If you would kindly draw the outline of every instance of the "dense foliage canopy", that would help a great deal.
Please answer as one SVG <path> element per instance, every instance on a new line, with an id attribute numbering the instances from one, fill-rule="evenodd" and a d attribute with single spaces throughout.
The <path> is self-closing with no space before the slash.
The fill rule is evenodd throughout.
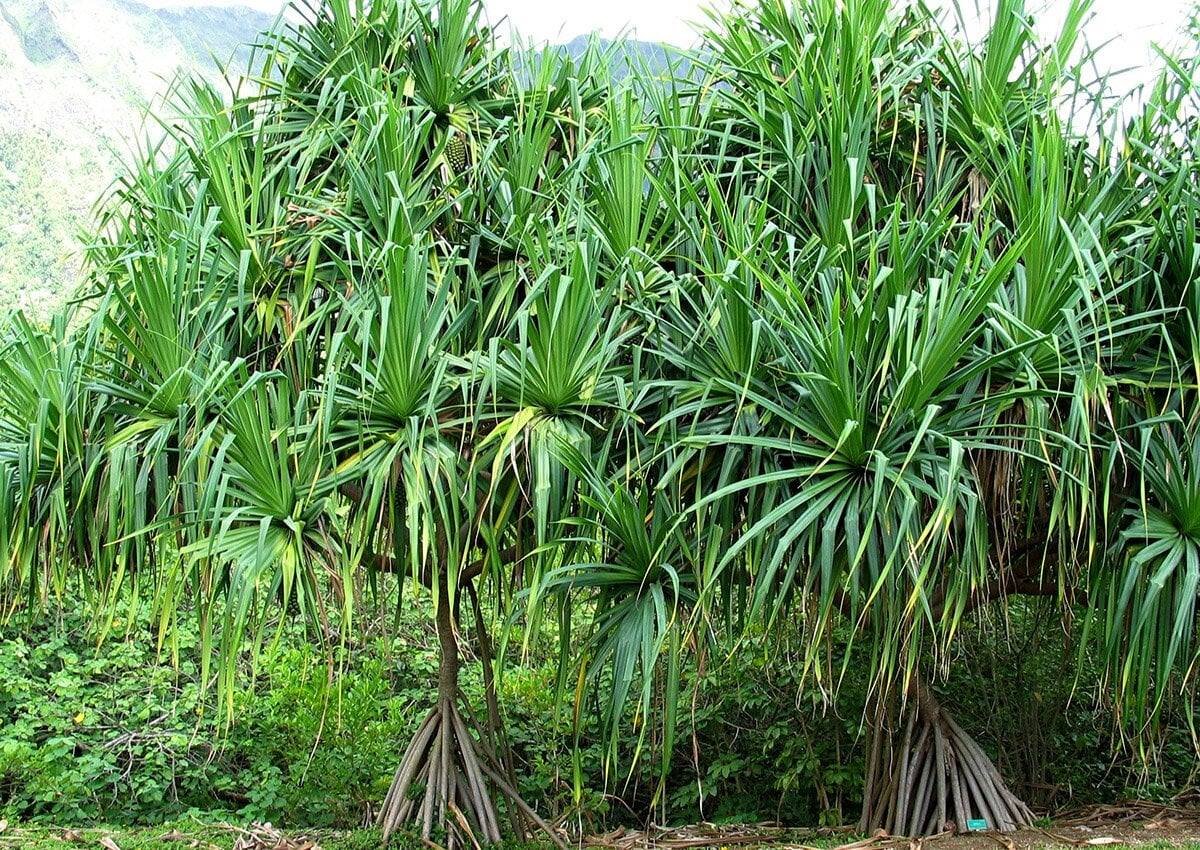
<path id="1" fill-rule="evenodd" d="M 979 45 L 927 9 L 875 0 L 761 0 L 715 18 L 685 72 L 612 81 L 599 48 L 579 57 L 498 46 L 472 0 L 325 0 L 262 41 L 258 74 L 226 96 L 201 82 L 182 82 L 165 138 L 117 182 L 101 210 L 87 288 L 48 329 L 12 316 L 0 342 L 0 598 L 7 614 L 81 596 L 109 617 L 130 586 L 151 595 L 165 647 L 183 615 L 200 619 L 204 660 L 230 695 L 236 658 L 289 612 L 332 646 L 348 640 L 359 600 L 398 579 L 429 591 L 440 620 L 452 704 L 459 610 L 498 611 L 561 636 L 565 694 L 597 693 L 613 739 L 631 709 L 648 746 L 671 750 L 682 654 L 709 652 L 722 637 L 796 626 L 805 635 L 802 671 L 833 698 L 849 665 L 867 665 L 882 696 L 946 669 L 965 618 L 1016 593 L 1052 596 L 1081 645 L 1099 650 L 1126 732 L 1147 732 L 1165 703 L 1195 694 L 1200 553 L 1200 442 L 1196 438 L 1200 313 L 1195 64 L 1172 58 L 1136 110 L 1093 78 L 1080 34 L 1088 4 L 1072 2 L 1057 40 L 1038 44 L 1019 0 L 1003 0 Z M 450 704 L 417 735 L 468 737 Z"/>

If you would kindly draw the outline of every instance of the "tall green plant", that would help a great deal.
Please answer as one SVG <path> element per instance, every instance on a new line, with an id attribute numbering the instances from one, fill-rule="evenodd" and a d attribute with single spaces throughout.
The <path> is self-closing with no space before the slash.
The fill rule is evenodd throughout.
<path id="1" fill-rule="evenodd" d="M 922 6 L 901 9 L 884 0 L 763 0 L 711 18 L 702 49 L 660 81 L 643 74 L 614 86 L 596 45 L 578 60 L 500 48 L 472 0 L 303 4 L 258 46 L 261 67 L 227 99 L 205 84 L 180 85 L 166 143 L 146 152 L 103 203 L 82 300 L 45 330 L 15 316 L 0 333 L 0 599 L 6 614 L 31 612 L 79 591 L 109 623 L 125 588 L 150 595 L 164 649 L 184 615 L 200 620 L 203 659 L 228 707 L 238 659 L 295 616 L 336 664 L 351 649 L 364 598 L 403 583 L 388 599 L 431 609 L 442 660 L 436 701 L 402 758 L 380 815 L 385 834 L 406 825 L 457 848 L 536 825 L 561 838 L 518 798 L 495 679 L 543 625 L 560 629 L 560 701 L 603 717 L 609 770 L 652 753 L 665 770 L 675 744 L 682 660 L 757 636 L 802 635 L 796 675 L 834 701 L 850 667 L 866 670 L 869 751 L 862 825 L 914 836 L 982 817 L 1004 829 L 1033 816 L 936 696 L 966 620 L 1021 593 L 1048 597 L 1104 658 L 1125 731 L 1145 741 L 1168 702 L 1193 698 L 1196 677 L 1195 380 L 1197 365 L 1195 61 L 1172 57 L 1138 117 L 1118 136 L 1107 88 L 1082 84 L 1084 2 L 1072 4 L 1060 35 L 1040 45 L 1019 2 L 1002 2 L 981 46 Z M 486 705 L 469 712 L 458 686 L 463 616 L 473 617 Z M 623 723 L 638 724 L 632 753 L 617 746 Z"/>

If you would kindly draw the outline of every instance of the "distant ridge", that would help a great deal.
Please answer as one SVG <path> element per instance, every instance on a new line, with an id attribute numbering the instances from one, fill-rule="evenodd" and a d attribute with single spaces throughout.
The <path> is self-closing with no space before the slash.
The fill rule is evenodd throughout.
<path id="1" fill-rule="evenodd" d="M 582 56 L 593 43 L 605 50 L 613 52 L 612 72 L 615 79 L 623 79 L 632 71 L 644 67 L 654 76 L 668 72 L 673 64 L 687 63 L 679 49 L 667 44 L 629 39 L 611 40 L 589 34 L 578 36 L 561 45 L 562 49 L 574 58 Z"/>

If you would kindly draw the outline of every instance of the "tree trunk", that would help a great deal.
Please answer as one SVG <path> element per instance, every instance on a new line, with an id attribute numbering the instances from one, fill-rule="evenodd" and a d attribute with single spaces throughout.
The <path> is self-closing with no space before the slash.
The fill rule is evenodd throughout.
<path id="1" fill-rule="evenodd" d="M 502 839 L 494 792 L 507 798 L 518 822 L 526 822 L 544 831 L 553 842 L 565 850 L 561 837 L 522 800 L 511 782 L 507 782 L 477 745 L 458 706 L 460 659 L 453 605 L 449 601 L 448 577 L 444 571 L 439 577 L 437 597 L 436 624 L 440 652 L 437 700 L 414 736 L 400 762 L 377 819 L 386 843 L 397 828 L 405 826 L 420 830 L 421 839 L 431 843 L 434 827 L 444 830 L 446 850 L 497 843 Z"/>
<path id="2" fill-rule="evenodd" d="M 871 744 L 867 760 L 863 810 L 859 825 L 865 834 L 881 830 L 893 835 L 915 837 L 947 831 L 967 832 L 971 821 L 985 821 L 986 829 L 1006 832 L 1031 825 L 1034 817 L 1028 807 L 1011 792 L 982 748 L 958 725 L 925 684 L 917 682 L 903 706 L 896 706 L 894 699 L 881 698 L 876 704 L 870 730 Z M 897 746 L 896 733 L 903 730 Z"/>
<path id="3" fill-rule="evenodd" d="M 515 788 L 517 783 L 511 752 L 500 712 L 494 664 L 495 654 L 478 594 L 472 582 L 468 582 L 464 589 L 470 597 L 475 619 L 475 633 L 479 660 L 482 670 L 487 722 L 487 742 L 490 743 L 484 758 L 490 758 L 509 785 Z M 509 820 L 513 837 L 522 841 L 527 839 L 526 821 L 518 807 L 512 805 L 509 809 Z"/>
<path id="4" fill-rule="evenodd" d="M 497 842 L 501 839 L 496 809 L 475 744 L 457 707 L 460 660 L 452 607 L 447 588 L 448 578 L 443 572 L 437 596 L 436 625 L 440 651 L 440 664 L 436 703 L 422 723 L 402 758 L 380 812 L 379 821 L 386 842 L 397 827 L 404 825 L 419 826 L 421 837 L 429 842 L 435 825 L 445 829 L 447 850 L 462 846 Z"/>

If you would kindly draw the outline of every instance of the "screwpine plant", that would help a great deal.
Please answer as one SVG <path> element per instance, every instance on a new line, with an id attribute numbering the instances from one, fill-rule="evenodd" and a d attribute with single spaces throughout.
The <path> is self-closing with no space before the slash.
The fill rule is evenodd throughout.
<path id="1" fill-rule="evenodd" d="M 833 701 L 850 665 L 870 671 L 863 828 L 917 836 L 980 818 L 1003 830 L 1030 823 L 1032 814 L 934 694 L 966 620 L 1021 593 L 1051 597 L 1084 646 L 1098 649 L 1125 734 L 1146 742 L 1166 705 L 1195 698 L 1200 537 L 1198 207 L 1195 62 L 1171 56 L 1132 119 L 1102 81 L 1089 82 L 1084 0 L 1073 3 L 1056 40 L 1038 42 L 1020 0 L 1002 0 L 980 44 L 923 7 L 880 0 L 760 0 L 712 16 L 699 49 L 665 75 L 642 70 L 615 84 L 599 46 L 578 57 L 499 46 L 474 0 L 327 0 L 300 4 L 257 47 L 256 73 L 223 93 L 194 80 L 175 87 L 163 143 L 148 147 L 101 203 L 84 288 L 47 329 L 13 315 L 0 332 L 0 601 L 9 619 L 82 600 L 103 635 L 129 594 L 152 601 L 159 645 L 170 654 L 181 617 L 199 622 L 201 674 L 232 712 L 236 664 L 294 619 L 335 657 L 351 648 L 358 605 L 382 588 L 408 587 L 397 604 L 431 604 L 442 656 L 437 699 L 403 756 L 378 814 L 385 835 L 406 826 L 453 849 L 548 825 L 518 796 L 494 679 L 530 636 L 552 626 L 561 639 L 561 701 L 601 716 L 613 770 L 630 757 L 671 760 L 683 656 L 721 652 L 721 641 L 788 630 L 805 635 L 799 675 Z M 458 685 L 463 617 L 471 618 L 487 705 L 469 711 Z M 639 731 L 633 753 L 616 745 L 628 722 Z"/>

